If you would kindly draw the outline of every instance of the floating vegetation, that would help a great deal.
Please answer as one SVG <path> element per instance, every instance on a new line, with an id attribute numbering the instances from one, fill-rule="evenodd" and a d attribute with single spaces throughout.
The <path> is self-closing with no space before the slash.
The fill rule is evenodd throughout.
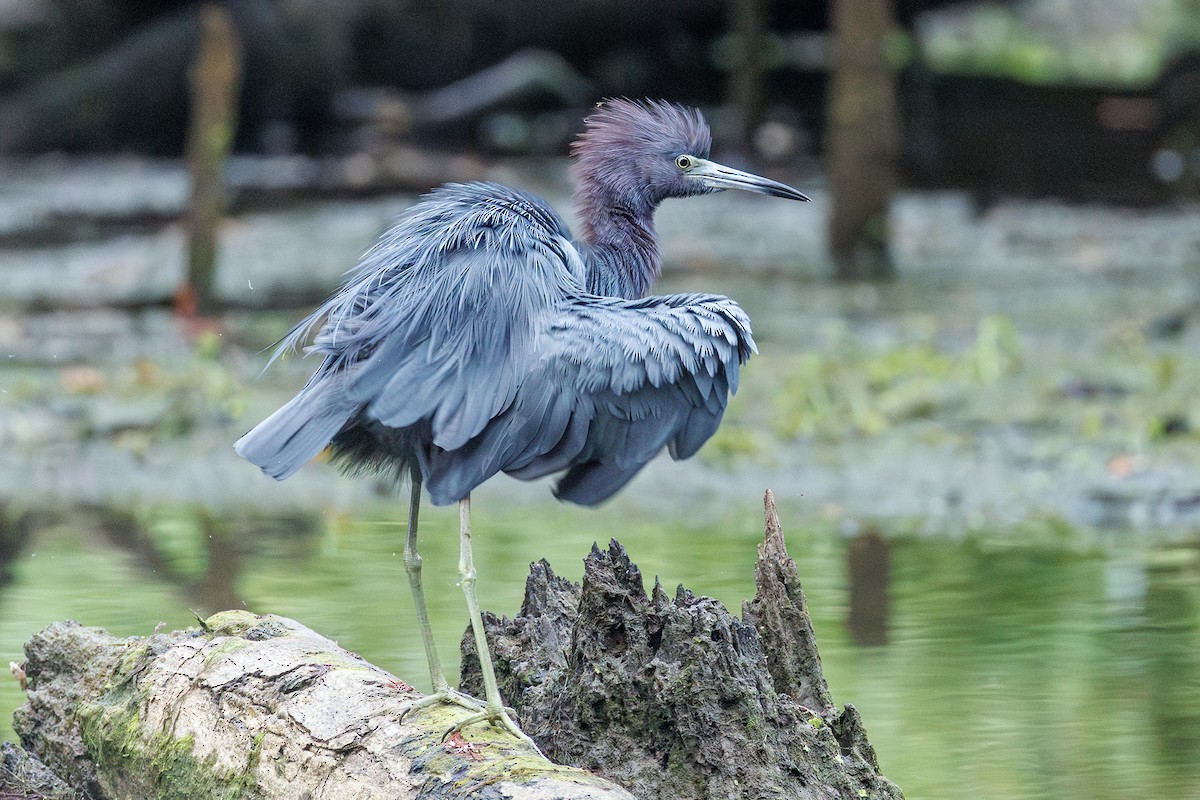
<path id="1" fill-rule="evenodd" d="M 846 333 L 839 336 L 826 351 L 801 354 L 775 399 L 772 422 L 777 433 L 786 437 L 807 436 L 838 437 L 852 432 L 876 434 L 902 420 L 930 416 L 949 406 L 961 403 L 969 391 L 995 384 L 1022 369 L 1022 355 L 1013 321 L 1001 316 L 988 316 L 979 321 L 973 345 L 960 353 L 948 352 L 935 343 L 936 330 L 928 327 L 914 340 L 882 348 L 873 348 Z"/>
<path id="2" fill-rule="evenodd" d="M 1088 442 L 1107 442 L 1134 454 L 1152 443 L 1194 435 L 1200 427 L 1200 360 L 1176 349 L 1165 351 L 1135 330 L 1121 329 L 1109 335 L 1098 352 L 1081 353 L 1069 348 L 1039 348 L 1036 353 L 1026 353 L 1015 324 L 1004 315 L 982 317 L 968 346 L 955 348 L 940 342 L 947 337 L 933 325 L 919 326 L 916 332 L 879 346 L 841 330 L 825 348 L 800 354 L 780 369 L 783 376 L 771 400 L 770 429 L 781 438 L 810 437 L 829 440 L 852 435 L 877 435 L 907 421 L 927 420 L 961 431 L 1004 425 L 1040 429 Z M 735 453 L 749 445 L 725 442 L 722 449 Z"/>

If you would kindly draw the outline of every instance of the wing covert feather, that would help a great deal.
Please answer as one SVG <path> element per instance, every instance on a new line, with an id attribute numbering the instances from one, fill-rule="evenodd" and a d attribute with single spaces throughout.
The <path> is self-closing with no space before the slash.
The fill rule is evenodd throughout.
<path id="1" fill-rule="evenodd" d="M 565 300 L 530 344 L 536 352 L 516 361 L 529 364 L 509 402 L 478 433 L 459 447 L 436 447 L 430 455 L 426 484 L 435 503 L 451 503 L 499 470 L 524 480 L 569 469 L 555 491 L 563 499 L 590 505 L 608 498 L 666 446 L 675 457 L 690 457 L 717 429 L 738 369 L 754 350 L 747 317 L 733 301 L 713 295 L 678 295 L 630 301 L 582 295 Z M 491 394 L 484 386 L 474 390 Z"/>

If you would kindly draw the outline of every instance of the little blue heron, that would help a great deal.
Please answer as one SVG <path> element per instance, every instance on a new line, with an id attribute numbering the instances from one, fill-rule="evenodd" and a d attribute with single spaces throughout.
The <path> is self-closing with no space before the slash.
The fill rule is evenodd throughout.
<path id="1" fill-rule="evenodd" d="M 676 460 L 689 457 L 716 431 L 742 365 L 755 350 L 748 319 L 738 304 L 720 295 L 644 296 L 660 272 L 660 252 L 651 218 L 663 199 L 739 189 L 801 201 L 809 198 L 789 186 L 710 162 L 710 132 L 699 112 L 663 102 L 618 99 L 599 104 L 572 148 L 576 201 L 585 235 L 574 241 L 564 222 L 541 198 L 488 182 L 442 186 L 407 211 L 361 260 L 337 293 L 285 337 L 280 350 L 304 344 L 324 360 L 297 396 L 236 442 L 236 451 L 275 479 L 285 479 L 328 446 L 334 461 L 350 472 L 376 472 L 411 484 L 405 563 L 435 692 L 422 702 L 453 702 L 472 710 L 455 728 L 486 720 L 526 739 L 501 703 L 477 601 L 469 522 L 471 490 L 500 471 L 525 481 L 565 471 L 553 490 L 558 499 L 591 506 L 611 497 L 665 446 Z M 437 659 L 425 603 L 416 540 L 421 486 L 435 505 L 460 504 L 460 570 L 485 685 L 484 704 L 450 688 Z"/>

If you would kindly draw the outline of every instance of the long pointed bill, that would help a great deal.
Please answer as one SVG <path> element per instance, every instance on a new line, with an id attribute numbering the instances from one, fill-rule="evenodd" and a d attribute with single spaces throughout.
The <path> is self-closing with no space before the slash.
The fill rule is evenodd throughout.
<path id="1" fill-rule="evenodd" d="M 748 191 L 792 200 L 809 201 L 809 197 L 787 185 L 703 159 L 693 158 L 693 167 L 687 171 L 687 175 L 698 180 L 706 186 L 718 190 L 731 189 Z"/>

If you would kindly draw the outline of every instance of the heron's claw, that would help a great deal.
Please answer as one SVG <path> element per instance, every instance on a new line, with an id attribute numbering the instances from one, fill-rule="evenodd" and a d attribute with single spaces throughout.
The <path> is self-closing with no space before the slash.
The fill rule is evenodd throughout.
<path id="1" fill-rule="evenodd" d="M 399 717 L 401 721 L 409 714 L 418 710 L 440 704 L 447 704 L 458 705 L 472 712 L 472 716 L 477 716 L 485 711 L 486 707 L 485 703 L 471 696 L 447 686 L 432 693 L 409 703 L 400 713 Z"/>
<path id="2" fill-rule="evenodd" d="M 472 712 L 460 719 L 442 735 L 441 740 L 445 741 L 450 735 L 468 726 L 481 722 L 486 722 L 507 731 L 536 750 L 539 754 L 544 755 L 535 742 L 525 734 L 514 720 L 515 712 L 513 708 L 506 706 L 490 707 L 485 703 L 471 696 L 447 686 L 410 703 L 402 709 L 399 716 L 401 720 L 414 711 L 440 704 L 451 704 L 460 706 Z"/>
<path id="3" fill-rule="evenodd" d="M 487 722 L 496 727 L 502 728 L 531 747 L 540 755 L 545 756 L 534 740 L 527 735 L 513 719 L 512 715 L 516 713 L 509 707 L 485 707 L 480 711 L 465 717 L 459 720 L 442 735 L 442 742 L 450 736 L 468 726 L 481 722 Z"/>

